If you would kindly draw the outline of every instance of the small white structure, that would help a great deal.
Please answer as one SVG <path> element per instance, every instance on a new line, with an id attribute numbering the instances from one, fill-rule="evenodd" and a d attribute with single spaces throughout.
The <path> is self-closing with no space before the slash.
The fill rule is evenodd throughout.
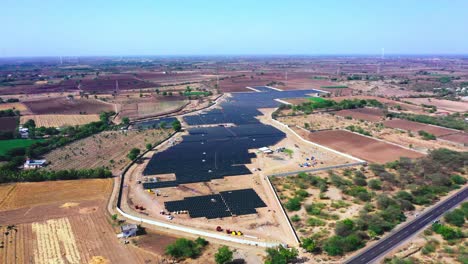
<path id="1" fill-rule="evenodd" d="M 258 149 L 260 151 L 266 154 L 272 154 L 273 152 L 270 148 L 266 147 L 262 147 Z"/>
<path id="2" fill-rule="evenodd" d="M 25 139 L 29 138 L 29 130 L 28 128 L 24 128 L 20 126 L 19 129 L 19 133 L 21 137 L 21 138 Z"/>
<path id="3" fill-rule="evenodd" d="M 32 169 L 41 168 L 45 166 L 47 162 L 46 160 L 32 160 L 29 158 L 28 157 L 24 165 L 24 169 Z"/>
<path id="4" fill-rule="evenodd" d="M 121 226 L 121 228 L 122 234 L 121 232 L 122 237 L 126 238 L 134 236 L 136 236 L 138 230 L 138 226 L 135 224 L 128 224 Z"/>

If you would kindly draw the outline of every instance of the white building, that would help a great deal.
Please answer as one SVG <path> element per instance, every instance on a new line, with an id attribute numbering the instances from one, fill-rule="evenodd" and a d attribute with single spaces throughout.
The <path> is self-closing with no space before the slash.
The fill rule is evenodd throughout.
<path id="1" fill-rule="evenodd" d="M 32 160 L 28 158 L 25 163 L 24 165 L 24 169 L 32 169 L 41 168 L 45 166 L 47 162 L 46 160 Z"/>

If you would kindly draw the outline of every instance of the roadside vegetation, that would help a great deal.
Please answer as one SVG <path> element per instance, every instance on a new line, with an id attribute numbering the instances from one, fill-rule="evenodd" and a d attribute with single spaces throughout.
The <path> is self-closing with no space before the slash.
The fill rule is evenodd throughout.
<path id="1" fill-rule="evenodd" d="M 405 220 L 412 211 L 434 204 L 441 197 L 465 184 L 467 167 L 468 152 L 457 152 L 445 149 L 439 149 L 431 152 L 428 156 L 418 159 L 402 158 L 396 161 L 384 165 L 374 164 L 358 169 L 348 169 L 336 171 L 330 171 L 326 174 L 316 175 L 301 173 L 294 177 L 280 178 L 273 178 L 273 182 L 296 230 L 302 238 L 302 247 L 307 251 L 313 254 L 325 254 L 332 257 L 344 255 L 365 246 L 367 242 L 378 238 L 390 231 Z M 459 210 L 447 215 L 452 223 L 461 224 L 461 214 Z M 456 237 L 461 236 L 458 231 L 450 231 L 440 228 L 439 233 L 448 233 Z"/>
<path id="2" fill-rule="evenodd" d="M 466 231 L 468 215 L 468 202 L 464 202 L 457 208 L 448 213 L 438 222 L 429 227 L 421 234 L 417 237 L 411 240 L 409 244 L 402 248 L 392 256 L 385 259 L 384 263 L 392 264 L 401 263 L 415 264 L 430 263 L 468 263 L 468 250 L 466 242 L 467 235 Z"/>

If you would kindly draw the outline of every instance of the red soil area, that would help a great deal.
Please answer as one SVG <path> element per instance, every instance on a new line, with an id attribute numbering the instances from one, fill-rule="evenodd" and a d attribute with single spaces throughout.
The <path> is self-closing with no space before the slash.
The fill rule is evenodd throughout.
<path id="1" fill-rule="evenodd" d="M 395 128 L 409 131 L 413 132 L 417 132 L 422 130 L 432 134 L 436 136 L 436 137 L 457 133 L 459 132 L 456 130 L 449 129 L 420 123 L 406 120 L 396 119 L 392 119 L 394 120 L 389 120 L 384 122 L 384 125 L 391 128 Z"/>
<path id="2" fill-rule="evenodd" d="M 363 120 L 374 122 L 382 121 L 384 114 L 382 110 L 377 108 L 362 108 L 358 109 L 352 109 L 342 110 L 335 112 L 336 115 L 345 117 L 350 116 L 354 119 Z"/>
<path id="3" fill-rule="evenodd" d="M 93 99 L 74 99 L 70 100 L 64 97 L 58 97 L 54 98 L 47 98 L 39 100 L 29 101 L 25 101 L 24 104 L 35 114 L 78 114 L 82 113 L 89 114 L 97 114 L 103 111 L 113 111 L 115 110 L 113 105 L 104 103 Z"/>
<path id="4" fill-rule="evenodd" d="M 423 156 L 423 154 L 413 151 L 394 145 L 347 131 L 339 130 L 331 130 L 329 131 L 321 131 L 307 134 L 307 139 L 311 141 L 350 155 L 363 159 L 370 162 L 381 163 L 385 163 L 397 160 L 401 157 L 417 158 Z"/>
<path id="5" fill-rule="evenodd" d="M 440 137 L 440 139 L 441 139 L 449 141 L 466 145 L 468 145 L 468 134 L 463 132 L 461 133 L 453 134 Z"/>
<path id="6" fill-rule="evenodd" d="M 18 122 L 18 118 L 16 117 L 3 117 L 1 118 L 0 119 L 0 131 L 8 132 L 12 132 L 15 131 Z"/>

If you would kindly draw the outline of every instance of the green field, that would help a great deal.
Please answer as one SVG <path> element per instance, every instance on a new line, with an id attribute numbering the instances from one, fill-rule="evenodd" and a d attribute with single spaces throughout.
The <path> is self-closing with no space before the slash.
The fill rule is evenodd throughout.
<path id="1" fill-rule="evenodd" d="M 33 144 L 33 143 L 42 141 L 44 140 L 38 139 L 40 140 L 26 139 L 13 139 L 9 140 L 0 140 L 0 155 L 4 155 L 11 149 L 22 147 L 27 147 Z"/>
<path id="2" fill-rule="evenodd" d="M 209 92 L 195 91 L 191 91 L 193 92 L 184 92 L 184 95 L 187 96 L 194 96 L 201 95 L 206 96 L 210 94 Z"/>
<path id="3" fill-rule="evenodd" d="M 321 88 L 335 89 L 339 89 L 348 88 L 348 86 L 344 85 L 332 85 L 328 86 L 321 86 Z"/>
<path id="4" fill-rule="evenodd" d="M 313 102 L 322 102 L 326 101 L 326 99 L 319 97 L 310 97 L 307 99 Z"/>

